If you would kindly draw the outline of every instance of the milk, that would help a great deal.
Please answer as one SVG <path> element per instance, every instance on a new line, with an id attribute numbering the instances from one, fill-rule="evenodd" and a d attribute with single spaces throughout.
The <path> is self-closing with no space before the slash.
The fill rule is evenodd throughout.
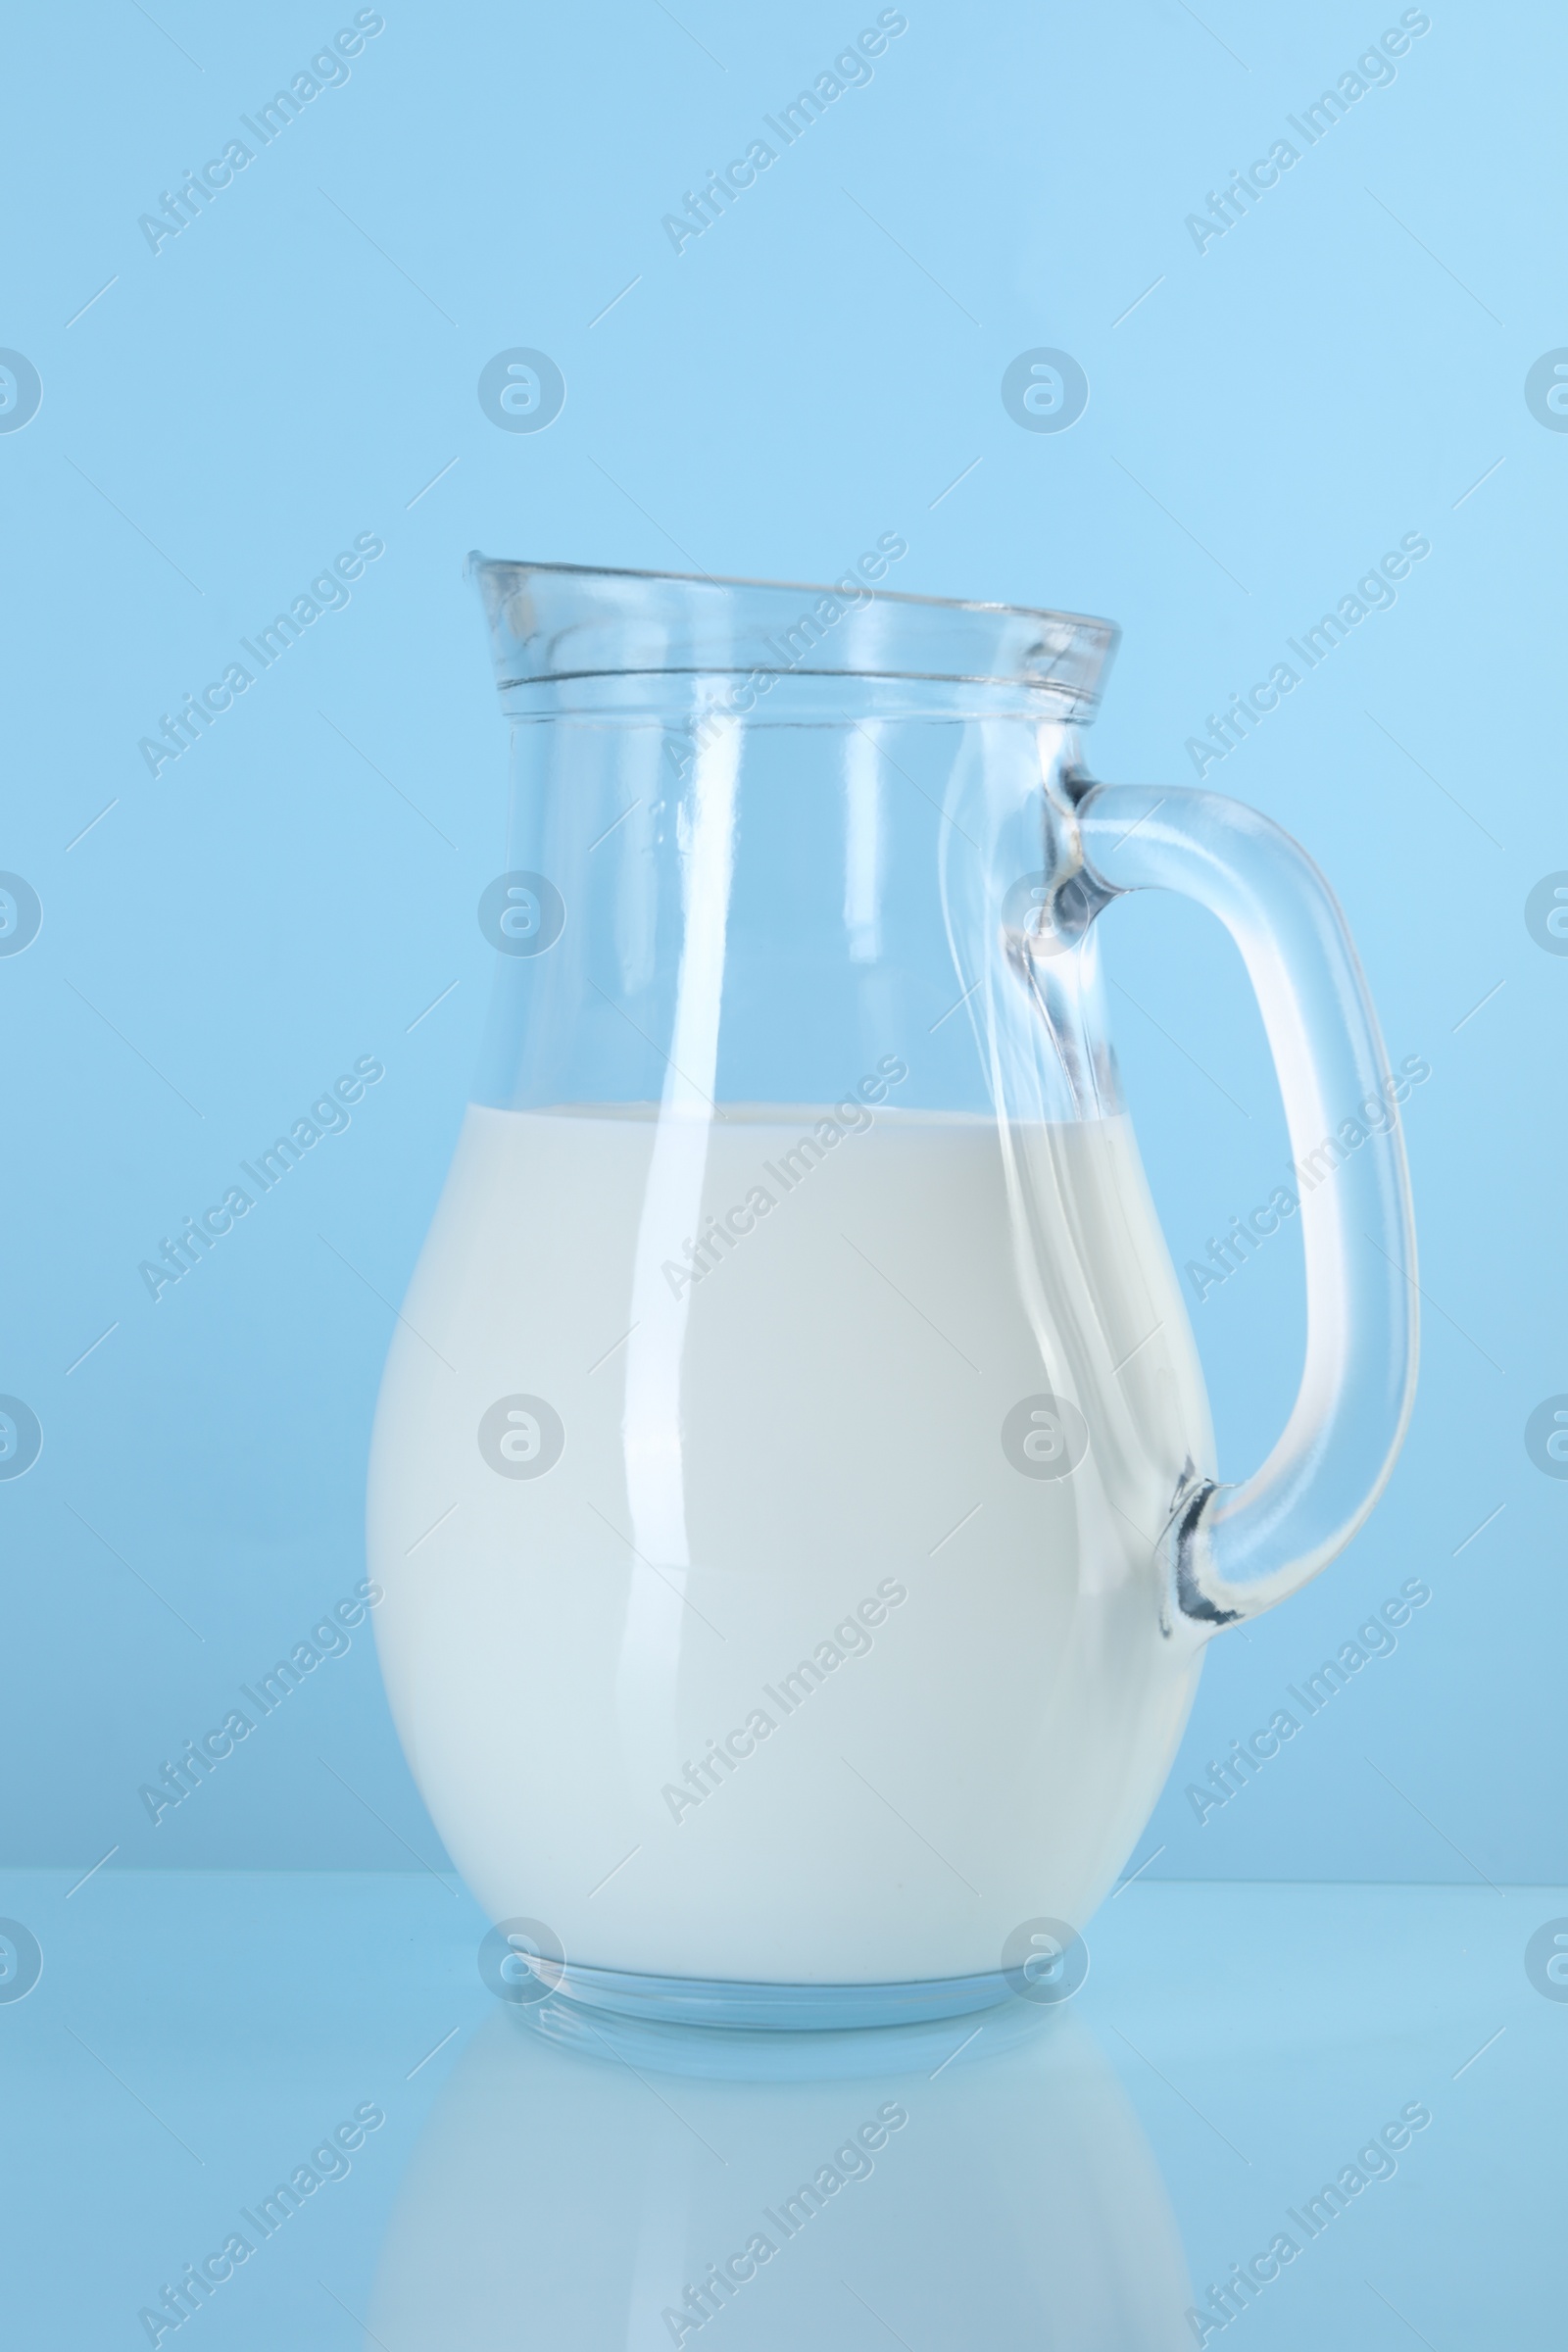
<path id="1" fill-rule="evenodd" d="M 653 1106 L 515 1112 L 472 1106 L 391 1348 L 371 1448 L 369 1542 L 383 1672 L 410 1765 L 454 1860 L 492 1917 L 544 1921 L 573 1962 L 658 1976 L 816 1984 L 907 1982 L 994 1972 L 1011 1931 L 1042 1918 L 1081 1927 L 1124 1864 L 1167 1773 L 1193 1694 L 1193 1648 L 1162 1634 L 1155 1546 L 1186 1465 L 1212 1474 L 1212 1433 L 1191 1335 L 1126 1121 L 1021 1127 L 850 1100 L 837 1107 L 722 1105 L 717 1116 L 659 1116 Z"/>

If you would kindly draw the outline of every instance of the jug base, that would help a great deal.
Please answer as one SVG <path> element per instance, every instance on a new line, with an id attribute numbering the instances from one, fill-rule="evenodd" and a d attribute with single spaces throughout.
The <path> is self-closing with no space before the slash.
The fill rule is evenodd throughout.
<path id="1" fill-rule="evenodd" d="M 958 1978 L 865 1984 L 795 1984 L 666 1977 L 567 1963 L 558 1985 L 561 1994 L 582 2008 L 622 2019 L 734 2030 L 813 2033 L 932 2022 L 987 2009 L 1013 1997 L 1007 1977 L 999 1971 Z"/>
<path id="2" fill-rule="evenodd" d="M 510 2019 L 517 2031 L 593 2061 L 629 2064 L 638 2074 L 667 2074 L 689 2079 L 755 2082 L 843 2080 L 919 2072 L 933 2078 L 947 2067 L 987 2061 L 1060 2027 L 1051 2010 L 1022 1999 L 1003 2000 L 978 2012 L 903 2019 L 894 2023 L 783 2030 L 735 2024 L 692 2023 L 672 2015 L 629 2015 L 594 2008 L 557 1992 L 538 2002 L 514 2008 Z"/>

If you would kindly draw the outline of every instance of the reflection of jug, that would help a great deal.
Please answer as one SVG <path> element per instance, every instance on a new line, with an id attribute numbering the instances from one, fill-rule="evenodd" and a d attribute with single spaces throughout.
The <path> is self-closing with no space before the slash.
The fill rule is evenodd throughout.
<path id="1" fill-rule="evenodd" d="M 373 1448 L 368 1525 L 383 1670 L 408 1758 L 451 1853 L 488 1910 L 573 1965 L 578 1994 L 709 2016 L 858 2021 L 983 2004 L 1031 1952 L 1065 1949 L 1123 1865 L 1172 1763 L 1206 1638 L 1296 1591 L 1350 1539 L 1385 1481 L 1408 1414 L 1414 1375 L 1413 1246 L 1396 1096 L 1344 923 L 1316 869 L 1272 823 L 1213 795 L 1092 784 L 1076 762 L 1113 631 L 1077 617 L 888 595 L 478 562 L 514 760 L 510 850 L 479 914 L 499 954 L 483 1071 L 387 1363 Z M 1187 893 L 1226 922 L 1249 967 L 1275 1055 L 1299 1177 L 1308 1304 L 1305 1375 L 1270 1459 L 1245 1485 L 1220 1488 L 1195 1347 L 1119 1097 L 1098 974 L 1096 917 L 1118 894 L 1152 885 Z"/>
<path id="2" fill-rule="evenodd" d="M 1000 2058 L 979 2055 L 1008 2028 L 990 2022 L 972 2047 L 944 2068 L 967 2025 L 789 2038 L 790 2080 L 693 2079 L 664 2071 L 647 2036 L 610 2019 L 575 2027 L 589 2057 L 557 2048 L 498 2011 L 475 2037 L 449 2081 L 413 2155 L 383 2244 L 367 2328 L 388 2352 L 473 2352 L 473 2347 L 570 2344 L 576 2352 L 697 2352 L 710 2340 L 737 2352 L 826 2352 L 877 2343 L 1060 2347 L 1060 2352 L 1174 2352 L 1194 2339 L 1184 2313 L 1194 2300 L 1163 2182 L 1127 2098 L 1089 2036 L 1062 2015 Z M 822 2040 L 848 2045 L 815 2065 Z"/>

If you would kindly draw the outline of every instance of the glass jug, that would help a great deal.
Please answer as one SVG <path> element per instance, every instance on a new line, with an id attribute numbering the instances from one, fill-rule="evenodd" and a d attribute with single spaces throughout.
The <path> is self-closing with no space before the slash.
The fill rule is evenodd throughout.
<path id="1" fill-rule="evenodd" d="M 392 1343 L 372 1441 L 368 1530 L 383 1676 L 411 1768 L 456 1864 L 497 1926 L 496 1987 L 722 2023 L 817 2027 L 958 2013 L 1004 1997 L 1064 1998 L 1083 1974 L 1082 1927 L 1121 1871 L 1171 1768 L 1208 1638 L 1292 1593 L 1347 1544 L 1383 1488 L 1409 1415 L 1415 1371 L 1414 1240 L 1394 1080 L 1342 914 L 1308 858 L 1268 819 L 1213 794 L 1092 783 L 1079 750 L 1116 632 L 1094 618 L 892 594 L 854 573 L 828 589 L 473 559 L 513 744 L 507 862 L 479 903 L 497 959 L 482 1067 L 443 1196 Z M 1184 892 L 1227 924 L 1257 992 L 1298 1160 L 1308 1310 L 1302 1385 L 1279 1444 L 1245 1484 L 1221 1486 L 1194 1341 L 1119 1095 L 1098 970 L 1096 917 L 1115 897 L 1148 886 Z"/>

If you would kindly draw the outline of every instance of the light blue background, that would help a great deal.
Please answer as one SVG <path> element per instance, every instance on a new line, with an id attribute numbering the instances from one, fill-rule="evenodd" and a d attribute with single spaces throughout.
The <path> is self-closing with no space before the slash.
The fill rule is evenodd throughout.
<path id="1" fill-rule="evenodd" d="M 461 1120 L 491 965 L 473 907 L 501 861 L 505 747 L 464 550 L 811 579 L 836 573 L 882 530 L 907 536 L 900 589 L 1065 606 L 1116 617 L 1126 632 L 1091 755 L 1106 776 L 1194 782 L 1184 742 L 1410 530 L 1433 555 L 1206 782 L 1268 811 L 1303 840 L 1343 897 L 1394 1054 L 1432 1062 L 1407 1111 L 1427 1306 L 1417 1418 L 1388 1497 L 1352 1550 L 1298 1603 L 1213 1649 L 1182 1760 L 1143 1846 L 1153 1876 L 1562 1882 L 1568 1870 L 1559 1772 L 1565 1485 L 1540 1475 L 1522 1446 L 1528 1412 L 1568 1384 L 1563 1309 L 1561 1047 L 1568 967 L 1526 934 L 1525 896 L 1568 858 L 1557 722 L 1564 437 L 1526 411 L 1525 370 L 1568 335 L 1560 295 L 1562 24 L 1547 8 L 1435 6 L 1430 33 L 1233 231 L 1199 255 L 1183 221 L 1399 17 L 1365 0 L 1309 12 L 1144 0 L 1102 11 L 910 3 L 907 32 L 722 220 L 677 258 L 660 220 L 876 16 L 838 0 L 759 13 L 694 0 L 569 12 L 395 6 L 351 71 L 156 257 L 136 221 L 354 16 L 289 4 L 253 18 L 168 0 L 17 21 L 4 132 L 12 236 L 1 335 L 42 373 L 41 412 L 0 444 L 7 666 L 0 860 L 41 895 L 42 934 L 0 970 L 7 1073 L 1 1384 L 40 1415 L 43 1458 L 0 1494 L 8 1856 L 18 1864 L 396 1867 L 442 1855 L 396 1747 L 367 1630 L 196 1796 L 153 1829 L 135 1791 L 361 1577 L 364 1458 L 382 1353 Z M 1152 1178 L 1178 1263 L 1276 1182 L 1286 1139 L 1258 1021 L 1229 945 L 1190 908 L 1146 903 L 1106 921 L 1118 1046 Z M 1229 1477 L 1256 1463 L 1287 1411 L 1301 1346 L 1298 1263 L 1289 1235 L 1195 1311 Z M 136 1264 L 362 1054 L 387 1070 L 338 1134 L 155 1307 Z M 1182 1789 L 1412 1575 L 1433 1601 L 1246 1793 L 1200 1829 Z M 387 554 L 204 739 L 154 782 L 136 744 L 363 531 Z M 1060 436 L 1020 431 L 998 397 L 1006 363 L 1038 344 L 1070 350 L 1092 384 L 1087 415 Z M 566 376 L 565 411 L 540 435 L 497 431 L 474 396 L 485 361 L 514 344 L 547 350 Z"/>

